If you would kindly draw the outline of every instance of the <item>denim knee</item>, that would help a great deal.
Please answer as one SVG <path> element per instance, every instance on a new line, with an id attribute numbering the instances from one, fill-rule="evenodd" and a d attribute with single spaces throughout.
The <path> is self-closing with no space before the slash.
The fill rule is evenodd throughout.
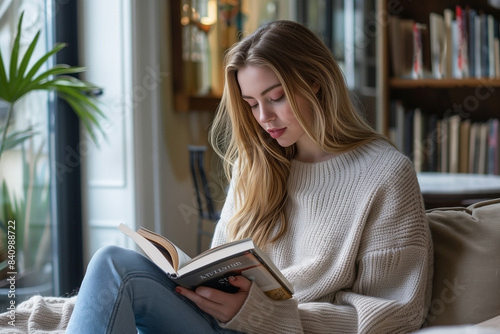
<path id="1" fill-rule="evenodd" d="M 100 248 L 93 256 L 89 264 L 89 269 L 91 268 L 95 270 L 104 270 L 111 269 L 115 273 L 122 275 L 134 269 L 138 269 L 145 260 L 144 256 L 135 251 L 112 245 Z"/>

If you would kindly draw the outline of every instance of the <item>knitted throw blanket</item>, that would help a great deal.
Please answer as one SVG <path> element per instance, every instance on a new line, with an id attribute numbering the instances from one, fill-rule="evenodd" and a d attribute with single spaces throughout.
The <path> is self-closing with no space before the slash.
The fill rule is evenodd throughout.
<path id="1" fill-rule="evenodd" d="M 36 333 L 59 334 L 65 333 L 66 328 L 74 307 L 76 296 L 69 298 L 33 296 L 29 300 L 25 301 L 18 305 L 15 311 L 7 312 L 0 314 L 0 334 L 25 334 Z"/>

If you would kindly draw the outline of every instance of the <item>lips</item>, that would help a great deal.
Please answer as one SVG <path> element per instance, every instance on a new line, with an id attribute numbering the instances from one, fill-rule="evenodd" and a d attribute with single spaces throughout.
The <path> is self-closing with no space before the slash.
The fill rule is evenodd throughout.
<path id="1" fill-rule="evenodd" d="M 283 128 L 279 129 L 268 129 L 267 131 L 273 139 L 276 139 L 282 136 L 286 129 L 287 128 Z"/>

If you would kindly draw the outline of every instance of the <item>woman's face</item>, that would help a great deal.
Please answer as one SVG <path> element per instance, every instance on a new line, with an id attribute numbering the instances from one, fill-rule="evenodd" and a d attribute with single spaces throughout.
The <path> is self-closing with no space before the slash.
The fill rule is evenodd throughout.
<path id="1" fill-rule="evenodd" d="M 298 122 L 292 111 L 291 107 L 278 78 L 273 71 L 266 67 L 249 65 L 239 70 L 237 76 L 243 99 L 248 103 L 251 108 L 254 117 L 263 129 L 283 147 L 287 147 L 296 143 L 300 154 L 302 143 L 310 142 L 310 140 L 302 127 Z M 308 122 L 311 118 L 311 112 L 310 107 L 306 104 L 304 99 L 298 96 L 297 101 L 300 111 Z"/>

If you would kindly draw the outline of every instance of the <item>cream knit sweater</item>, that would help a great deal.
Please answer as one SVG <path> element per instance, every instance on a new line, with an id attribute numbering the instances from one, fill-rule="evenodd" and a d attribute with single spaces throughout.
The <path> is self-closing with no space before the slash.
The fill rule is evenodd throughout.
<path id="1" fill-rule="evenodd" d="M 229 322 L 221 325 L 227 328 L 249 333 L 407 333 L 418 329 L 424 320 L 430 300 L 432 267 L 432 246 L 416 175 L 409 160 L 386 142 L 378 140 L 327 161 L 316 163 L 293 161 L 288 185 L 289 199 L 287 206 L 289 225 L 287 233 L 266 252 L 295 288 L 294 298 L 284 301 L 271 301 L 254 284 L 246 301 L 238 314 Z M 233 211 L 233 191 L 231 187 L 213 241 L 213 247 L 226 242 L 225 230 L 227 222 Z"/>

